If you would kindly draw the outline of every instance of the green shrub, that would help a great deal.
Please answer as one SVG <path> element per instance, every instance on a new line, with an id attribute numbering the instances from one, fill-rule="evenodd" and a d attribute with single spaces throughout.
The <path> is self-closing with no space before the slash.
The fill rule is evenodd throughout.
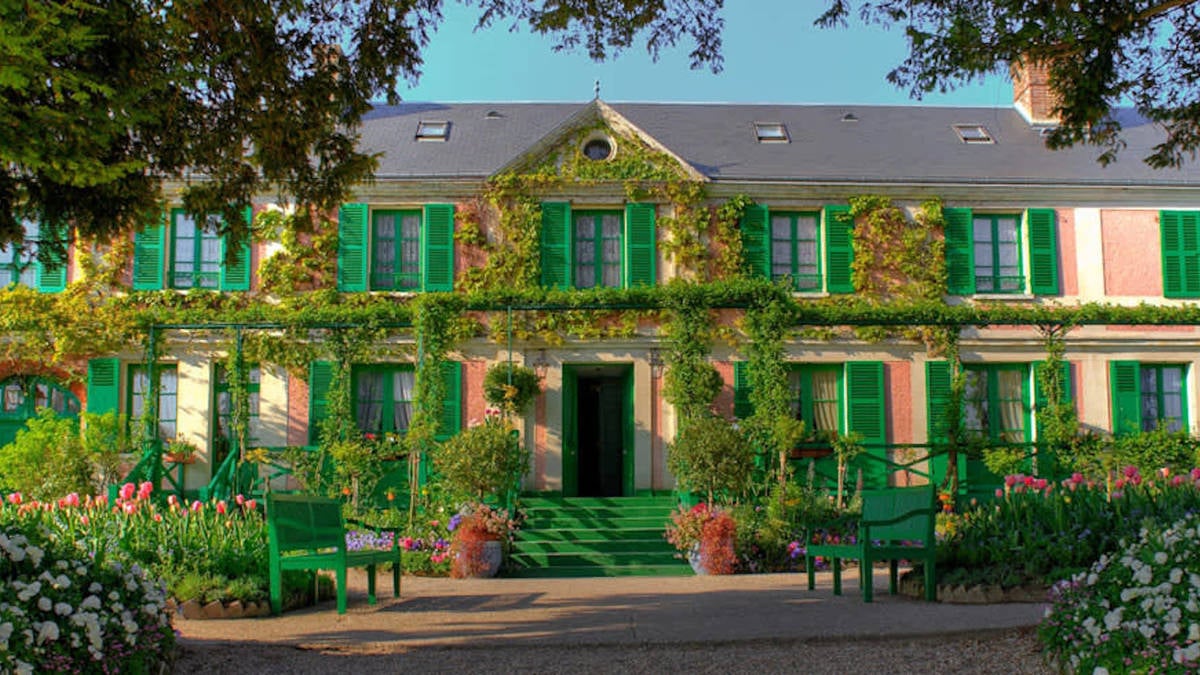
<path id="1" fill-rule="evenodd" d="M 484 423 L 464 430 L 449 439 L 436 449 L 433 456 L 434 464 L 448 490 L 455 495 L 482 502 L 486 497 L 507 495 L 509 491 L 517 488 L 521 479 L 529 468 L 529 451 L 519 442 L 514 429 L 501 420 L 489 417 Z"/>
<path id="2" fill-rule="evenodd" d="M 29 420 L 25 428 L 18 430 L 15 440 L 0 451 L 0 485 L 29 497 L 40 499 L 53 499 L 72 492 L 86 494 L 93 491 L 93 465 L 80 439 L 79 422 L 72 418 L 58 418 L 52 409 L 43 408 L 35 418 Z"/>
<path id="3" fill-rule="evenodd" d="M 1121 436 L 1112 440 L 1112 457 L 1117 466 L 1135 465 L 1143 475 L 1152 475 L 1163 466 L 1175 471 L 1185 471 L 1193 467 L 1198 460 L 1197 451 L 1200 444 L 1185 431 L 1173 432 L 1161 426 L 1154 430 Z"/>
<path id="4" fill-rule="evenodd" d="M 541 391 L 541 378 L 530 368 L 523 366 L 501 362 L 493 365 L 487 370 L 483 385 L 483 393 L 486 401 L 507 415 L 521 415 L 530 403 Z"/>
<path id="5" fill-rule="evenodd" d="M 705 495 L 709 505 L 718 497 L 730 503 L 748 488 L 752 477 L 754 452 L 749 443 L 729 421 L 719 416 L 707 415 L 690 420 L 681 427 L 674 442 L 670 444 L 667 457 L 668 468 L 675 477 L 680 489 Z"/>

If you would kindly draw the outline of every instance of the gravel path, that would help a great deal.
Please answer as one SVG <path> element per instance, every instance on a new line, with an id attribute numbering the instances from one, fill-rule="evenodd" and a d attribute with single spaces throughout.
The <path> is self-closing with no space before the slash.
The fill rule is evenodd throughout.
<path id="1" fill-rule="evenodd" d="M 410 672 L 427 673 L 726 673 L 954 673 L 1037 674 L 1054 672 L 1044 665 L 1032 629 L 1016 629 L 991 633 L 932 638 L 904 639 L 790 641 L 772 640 L 709 644 L 572 645 L 503 647 L 421 647 L 381 653 L 371 648 L 312 649 L 274 644 L 230 643 L 183 640 L 176 672 L 249 675 L 256 673 L 296 673 L 301 674 L 352 673 L 361 674 Z"/>

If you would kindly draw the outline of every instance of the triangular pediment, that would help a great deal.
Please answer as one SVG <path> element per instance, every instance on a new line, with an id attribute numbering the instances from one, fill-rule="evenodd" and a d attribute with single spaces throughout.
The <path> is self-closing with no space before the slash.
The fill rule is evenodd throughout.
<path id="1" fill-rule="evenodd" d="M 565 180 L 597 181 L 656 180 L 676 180 L 707 181 L 707 177 L 656 139 L 645 132 L 603 101 L 596 99 L 585 105 L 499 170 L 496 175 L 508 173 L 529 174 L 555 174 Z M 608 147 L 608 155 L 601 158 L 605 143 Z"/>

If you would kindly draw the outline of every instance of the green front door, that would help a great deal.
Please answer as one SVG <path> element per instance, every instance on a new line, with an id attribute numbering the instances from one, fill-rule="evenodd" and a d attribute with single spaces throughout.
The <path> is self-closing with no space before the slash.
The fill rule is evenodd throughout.
<path id="1" fill-rule="evenodd" d="M 563 496 L 614 497 L 633 495 L 633 448 L 634 432 L 632 398 L 632 369 L 629 365 L 615 366 L 569 365 L 564 367 L 563 436 Z"/>

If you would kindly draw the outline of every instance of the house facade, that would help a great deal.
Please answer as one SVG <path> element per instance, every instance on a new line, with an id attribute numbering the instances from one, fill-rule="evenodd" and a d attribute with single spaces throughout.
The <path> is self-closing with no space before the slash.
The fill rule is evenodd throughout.
<path id="1" fill-rule="evenodd" d="M 856 297 L 854 201 L 866 195 L 885 200 L 916 220 L 929 200 L 940 201 L 946 306 L 1062 308 L 1082 305 L 1188 307 L 1200 297 L 1200 168 L 1150 170 L 1139 159 L 1158 139 L 1150 123 L 1126 123 L 1127 148 L 1117 163 L 1101 167 L 1089 147 L 1050 152 L 1042 142 L 1047 115 L 1018 90 L 1013 108 L 582 103 L 405 104 L 377 108 L 364 121 L 361 143 L 380 157 L 375 179 L 333 214 L 327 230 L 287 243 L 279 232 L 263 234 L 231 252 L 214 216 L 199 220 L 177 207 L 132 236 L 120 281 L 133 297 L 233 297 L 241 308 L 274 302 L 279 277 L 317 260 L 290 293 L 295 298 L 337 296 L 343 305 L 376 303 L 402 307 L 432 293 L 472 296 L 541 289 L 544 306 L 473 305 L 462 313 L 476 325 L 451 344 L 443 372 L 443 435 L 485 417 L 482 382 L 489 365 L 512 360 L 536 369 L 545 388 L 520 424 L 533 455 L 525 490 L 583 496 L 627 496 L 674 487 L 665 456 L 678 424 L 665 395 L 666 307 L 637 305 L 638 293 L 684 281 L 703 286 L 745 277 L 786 282 L 797 305 L 833 305 Z M 286 329 L 250 319 L 190 323 L 173 318 L 156 329 L 156 347 L 132 346 L 47 368 L 24 360 L 7 363 L 0 431 L 11 433 L 41 405 L 66 413 L 116 411 L 138 419 L 154 409 L 156 437 L 190 439 L 201 451 L 183 478 L 189 489 L 206 485 L 231 449 L 230 335 L 275 334 Z M 811 331 L 795 325 L 783 339 L 793 410 L 811 432 L 860 434 L 870 453 L 891 461 L 934 442 L 950 370 L 944 355 L 911 337 L 869 339 L 847 330 Z M 1064 339 L 1068 396 L 1085 428 L 1112 431 L 1165 427 L 1196 432 L 1200 421 L 1200 328 L 1195 325 L 1117 325 L 1087 323 L 1073 327 Z M 1039 441 L 1037 365 L 1047 358 L 1044 336 L 1035 325 L 997 325 L 962 328 L 956 348 L 967 377 L 965 424 L 992 442 L 1035 447 Z M 308 368 L 247 354 L 248 447 L 310 446 L 328 403 L 333 358 L 314 327 Z M 421 341 L 400 318 L 377 341 L 349 358 L 351 406 L 362 433 L 404 435 L 413 419 Z M 710 358 L 726 385 L 715 407 L 725 415 L 747 415 L 745 308 L 713 306 Z M 87 255 L 75 249 L 60 266 L 38 261 L 29 247 L 0 252 L 0 280 L 14 292 L 61 294 L 91 273 Z M 280 210 L 265 196 L 252 209 L 255 217 Z M 873 481 L 904 482 L 900 472 L 883 471 Z M 796 457 L 824 455 L 819 446 Z"/>

